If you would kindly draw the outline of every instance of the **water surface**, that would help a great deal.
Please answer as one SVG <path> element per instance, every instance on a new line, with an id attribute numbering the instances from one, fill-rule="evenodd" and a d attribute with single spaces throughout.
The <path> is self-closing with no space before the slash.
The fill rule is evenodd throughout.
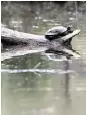
<path id="1" fill-rule="evenodd" d="M 48 4 L 49 3 L 38 4 L 37 2 L 36 7 L 34 4 L 12 3 L 8 2 L 8 4 L 2 4 L 2 23 L 8 27 L 9 28 L 15 29 L 19 31 L 30 33 L 40 34 L 44 34 L 49 28 L 57 25 L 60 24 L 67 26 L 68 25 L 72 25 L 74 29 L 78 28 L 82 30 L 79 36 L 74 37 L 72 44 L 73 48 L 79 52 L 81 56 L 79 59 L 73 58 L 71 60 L 67 60 L 65 56 L 60 56 L 58 55 L 54 58 L 58 60 L 56 61 L 52 61 L 47 57 L 43 51 L 44 51 L 44 47 L 38 47 L 31 49 L 24 47 L 26 48 L 21 48 L 13 49 L 9 51 L 9 49 L 4 53 L 2 53 L 2 62 L 1 66 L 2 70 L 1 77 L 2 99 L 2 115 L 39 115 L 85 115 L 86 113 L 86 15 L 84 11 L 83 13 L 83 9 L 78 11 L 77 10 L 78 16 L 78 22 L 76 22 L 76 10 L 77 9 L 69 7 L 71 8 L 69 10 L 65 9 L 64 5 L 63 8 L 57 4 L 51 2 Z"/>

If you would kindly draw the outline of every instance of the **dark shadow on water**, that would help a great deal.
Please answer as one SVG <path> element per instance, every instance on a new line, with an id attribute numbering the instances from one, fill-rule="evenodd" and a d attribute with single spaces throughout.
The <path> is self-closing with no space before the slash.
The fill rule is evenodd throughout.
<path id="1" fill-rule="evenodd" d="M 66 115 L 69 115 L 70 112 L 68 111 L 71 109 L 69 109 L 71 105 L 71 101 L 70 92 L 70 73 L 67 73 L 63 74 L 62 82 L 64 83 L 62 83 L 63 87 L 63 91 L 60 92 L 64 92 L 62 94 L 63 99 L 64 97 L 64 102 L 63 109 L 62 109 Z M 71 60 L 71 55 L 68 54 L 64 52 L 57 51 L 53 49 L 49 49 L 45 51 L 47 52 L 45 53 L 53 53 L 61 56 L 65 55 L 66 60 L 63 61 L 64 71 L 66 71 L 70 70 L 70 65 L 69 60 Z M 74 52 L 76 52 L 74 49 L 73 51 L 71 46 L 71 50 Z M 57 59 L 57 56 L 56 57 Z M 62 89 L 61 88 L 61 90 L 62 90 Z M 64 108 L 65 108 L 65 109 L 64 110 Z"/>

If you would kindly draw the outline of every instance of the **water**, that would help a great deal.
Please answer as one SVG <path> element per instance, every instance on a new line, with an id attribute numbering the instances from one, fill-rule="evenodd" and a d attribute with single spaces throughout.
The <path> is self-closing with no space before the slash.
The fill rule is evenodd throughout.
<path id="1" fill-rule="evenodd" d="M 72 42 L 73 49 L 74 48 L 80 53 L 81 57 L 77 59 L 75 58 L 71 58 L 73 59 L 68 61 L 65 57 L 66 56 L 56 56 L 55 55 L 54 60 L 49 60 L 48 56 L 44 53 L 44 48 L 46 47 L 40 47 L 39 49 L 39 46 L 31 49 L 32 48 L 26 47 L 22 48 L 22 47 L 13 48 L 11 49 L 7 48 L 5 52 L 2 53 L 2 62 L 1 66 L 2 70 L 1 77 L 2 99 L 1 97 L 2 103 L 2 115 L 40 115 L 85 115 L 86 113 L 86 31 L 85 33 L 86 27 L 86 16 L 84 11 L 82 7 L 81 6 L 78 12 L 78 26 L 76 23 L 76 10 L 71 8 L 68 11 L 65 7 L 65 5 L 64 4 L 62 9 L 58 4 L 51 3 L 53 2 L 40 4 L 38 3 L 34 4 L 36 5 L 35 7 L 33 3 L 24 4 L 26 3 L 15 3 L 8 2 L 7 6 L 6 3 L 2 6 L 2 23 L 6 25 L 7 25 L 7 27 L 15 29 L 19 31 L 28 32 L 38 34 L 44 34 L 48 29 L 49 28 L 57 25 L 61 23 L 62 24 L 66 26 L 67 25 L 72 25 L 74 29 L 75 27 L 77 29 L 76 24 L 80 30 L 81 28 L 81 32 L 80 35 L 75 37 Z"/>

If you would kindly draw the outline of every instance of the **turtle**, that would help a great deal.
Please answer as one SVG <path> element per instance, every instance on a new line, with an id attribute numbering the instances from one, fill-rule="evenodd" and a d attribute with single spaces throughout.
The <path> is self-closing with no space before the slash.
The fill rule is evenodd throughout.
<path id="1" fill-rule="evenodd" d="M 58 26 L 54 27 L 48 30 L 45 34 L 45 38 L 51 41 L 55 39 L 57 39 L 62 37 L 68 34 L 73 32 L 71 28 L 72 27 L 67 27 L 67 28 L 63 26 Z"/>

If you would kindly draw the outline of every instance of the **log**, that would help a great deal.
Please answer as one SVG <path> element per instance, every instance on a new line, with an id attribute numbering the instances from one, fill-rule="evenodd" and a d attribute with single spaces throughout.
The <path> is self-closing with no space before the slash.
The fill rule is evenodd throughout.
<path id="1" fill-rule="evenodd" d="M 53 41 L 56 41 L 60 43 L 60 44 L 67 41 L 68 40 L 72 38 L 80 33 L 80 29 L 77 29 L 75 30 L 71 33 L 63 37 L 59 38 Z"/>
<path id="2" fill-rule="evenodd" d="M 17 30 L 12 30 L 5 27 L 2 27 L 1 30 L 1 42 L 4 44 L 8 44 L 6 45 L 12 44 L 10 45 L 15 44 L 21 44 L 22 43 L 26 44 L 30 44 L 33 43 L 31 44 L 36 43 L 45 43 L 43 44 L 49 43 L 49 40 L 46 39 L 44 35 L 38 35 L 25 33 L 16 31 Z M 56 42 L 60 43 L 60 44 L 64 41 L 66 41 L 72 37 L 77 36 L 75 35 L 79 34 L 80 30 L 78 29 L 69 34 L 63 37 L 52 41 L 53 43 L 53 41 Z"/>
<path id="3" fill-rule="evenodd" d="M 48 41 L 45 37 L 44 35 L 39 35 L 31 34 L 20 32 L 13 30 L 3 27 L 1 29 L 1 39 L 2 43 L 6 43 L 4 42 L 11 44 L 12 43 L 16 44 L 20 44 L 23 43 L 28 44 L 32 42 L 45 42 L 46 43 Z"/>
<path id="4" fill-rule="evenodd" d="M 76 30 L 69 34 L 61 38 L 63 41 L 66 41 L 71 38 L 79 34 L 80 33 L 80 29 L 76 29 Z"/>

